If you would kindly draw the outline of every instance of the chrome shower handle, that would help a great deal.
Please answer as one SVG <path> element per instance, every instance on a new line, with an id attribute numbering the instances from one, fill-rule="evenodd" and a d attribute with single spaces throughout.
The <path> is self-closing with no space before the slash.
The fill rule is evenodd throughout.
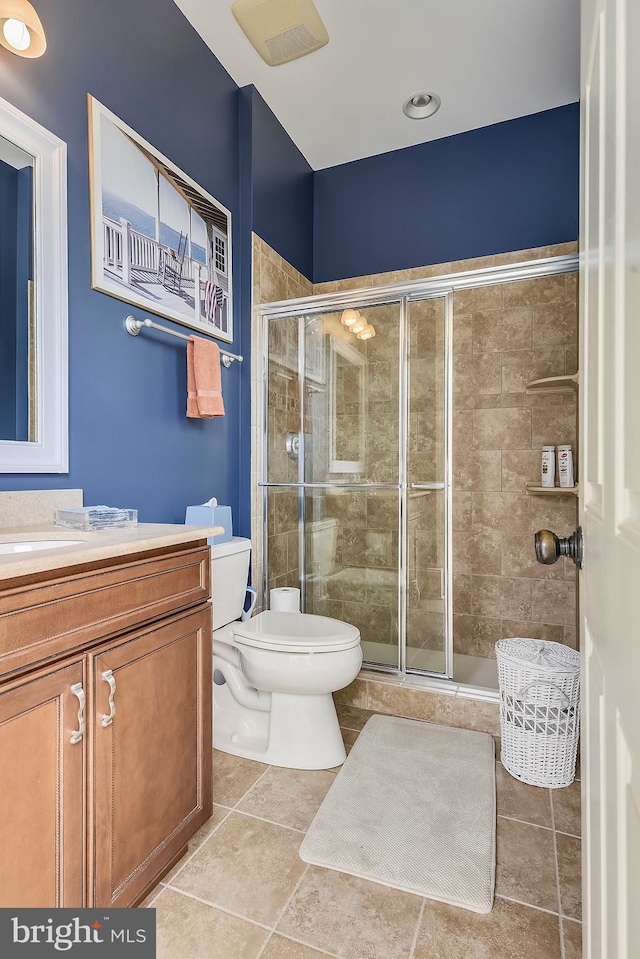
<path id="1" fill-rule="evenodd" d="M 86 727 L 84 714 L 86 698 L 81 682 L 70 685 L 70 691 L 78 700 L 78 730 L 73 730 L 70 737 L 70 743 L 75 744 L 83 739 Z"/>
<path id="2" fill-rule="evenodd" d="M 116 682 L 111 669 L 103 671 L 101 675 L 103 680 L 108 684 L 110 690 L 108 703 L 110 711 L 109 715 L 103 713 L 103 718 L 101 724 L 104 727 L 111 725 L 116 713 L 116 708 L 114 700 L 116 689 Z"/>

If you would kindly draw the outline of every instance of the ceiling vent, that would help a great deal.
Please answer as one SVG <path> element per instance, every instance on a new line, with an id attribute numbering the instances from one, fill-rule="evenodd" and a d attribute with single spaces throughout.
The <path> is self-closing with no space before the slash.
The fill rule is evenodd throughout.
<path id="1" fill-rule="evenodd" d="M 236 0 L 231 7 L 233 14 L 246 36 L 266 63 L 272 66 L 280 65 L 313 52 L 328 43 L 328 33 L 312 0 Z"/>

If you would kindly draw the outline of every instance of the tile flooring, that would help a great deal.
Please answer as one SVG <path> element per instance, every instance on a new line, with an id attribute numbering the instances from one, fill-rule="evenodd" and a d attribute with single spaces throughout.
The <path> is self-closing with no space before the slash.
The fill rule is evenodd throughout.
<path id="1" fill-rule="evenodd" d="M 214 756 L 214 815 L 191 840 L 188 853 L 143 903 L 157 909 L 158 959 L 398 959 L 581 959 L 580 886 L 580 783 L 563 790 L 550 791 L 521 785 L 497 765 L 497 872 L 495 909 L 485 917 L 330 870 L 306 865 L 298 856 L 299 845 L 337 771 L 284 770 L 216 752 Z M 337 706 L 348 750 L 372 712 L 352 707 Z"/>

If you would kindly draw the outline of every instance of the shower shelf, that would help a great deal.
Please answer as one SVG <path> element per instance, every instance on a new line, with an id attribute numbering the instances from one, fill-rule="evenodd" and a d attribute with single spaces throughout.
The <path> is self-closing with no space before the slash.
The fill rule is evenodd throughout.
<path id="1" fill-rule="evenodd" d="M 570 374 L 544 378 L 531 381 L 527 384 L 526 389 L 527 393 L 572 393 L 578 389 L 579 381 L 579 373 Z"/>
<path id="2" fill-rule="evenodd" d="M 543 495 L 566 494 L 577 496 L 579 493 L 579 484 L 572 487 L 545 487 L 533 484 L 527 484 L 526 489 L 527 494 L 532 495 Z"/>

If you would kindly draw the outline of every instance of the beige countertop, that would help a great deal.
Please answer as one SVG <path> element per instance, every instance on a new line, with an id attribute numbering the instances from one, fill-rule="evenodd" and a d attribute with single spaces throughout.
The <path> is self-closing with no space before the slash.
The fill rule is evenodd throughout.
<path id="1" fill-rule="evenodd" d="M 190 542 L 223 533 L 223 528 L 215 526 L 190 526 L 179 524 L 139 524 L 135 527 L 110 529 L 91 532 L 83 532 L 61 528 L 50 523 L 10 527 L 0 527 L 0 581 L 44 571 L 53 570 Z M 73 544 L 62 547 L 35 549 L 23 552 L 1 553 L 2 544 L 56 541 L 68 541 Z"/>

